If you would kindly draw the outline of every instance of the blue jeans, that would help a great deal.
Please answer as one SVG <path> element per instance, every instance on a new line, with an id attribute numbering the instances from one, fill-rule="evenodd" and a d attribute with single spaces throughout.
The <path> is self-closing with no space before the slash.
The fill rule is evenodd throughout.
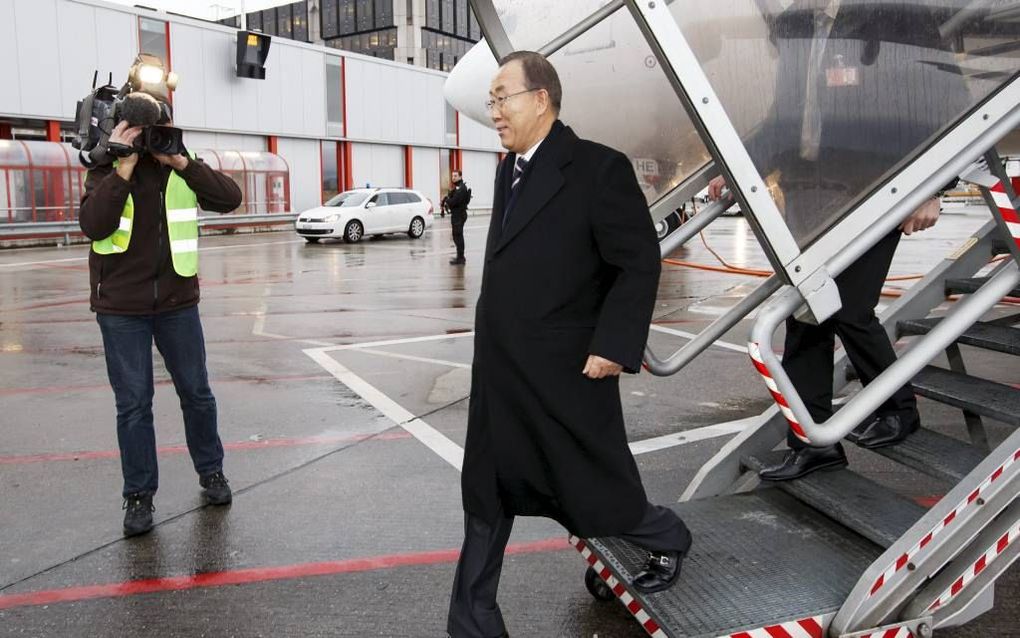
<path id="1" fill-rule="evenodd" d="M 173 380 L 183 413 L 187 445 L 196 471 L 203 476 L 222 470 L 223 448 L 218 434 L 216 402 L 208 383 L 204 338 L 197 306 L 159 314 L 126 316 L 97 313 L 97 320 L 101 329 L 109 378 L 116 400 L 118 438 L 124 482 L 123 491 L 124 496 L 140 492 L 155 492 L 158 487 L 158 469 L 152 407 L 154 389 L 153 378 L 152 344 L 155 343 Z"/>

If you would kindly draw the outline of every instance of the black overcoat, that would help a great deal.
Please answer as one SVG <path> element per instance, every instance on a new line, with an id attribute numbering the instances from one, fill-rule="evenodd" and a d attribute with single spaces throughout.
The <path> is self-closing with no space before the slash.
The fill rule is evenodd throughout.
<path id="1" fill-rule="evenodd" d="M 554 518 L 573 533 L 585 536 L 614 535 L 637 527 L 646 508 L 646 495 L 627 443 L 617 377 L 593 380 L 581 375 L 589 353 L 622 364 L 627 372 L 638 373 L 654 306 L 660 270 L 659 249 L 649 211 L 628 158 L 620 152 L 580 138 L 558 121 L 529 163 L 518 192 L 512 198 L 510 186 L 516 155 L 510 154 L 498 167 L 480 298 L 477 303 L 469 419 L 462 478 L 464 510 L 491 522 L 502 515 L 536 515 Z"/>

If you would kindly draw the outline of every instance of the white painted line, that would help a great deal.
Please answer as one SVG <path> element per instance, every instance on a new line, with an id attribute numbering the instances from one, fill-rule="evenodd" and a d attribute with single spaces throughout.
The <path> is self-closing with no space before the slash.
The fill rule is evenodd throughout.
<path id="1" fill-rule="evenodd" d="M 460 333 L 432 335 L 430 336 L 405 338 L 379 341 L 340 345 L 335 345 L 329 348 L 324 349 L 324 351 L 343 350 L 370 348 L 375 348 L 383 346 L 418 343 L 475 336 L 473 331 Z"/>
<path id="2" fill-rule="evenodd" d="M 693 333 L 657 325 L 650 325 L 651 330 L 658 332 L 682 337 L 688 339 L 694 339 L 697 335 Z M 742 353 L 747 353 L 746 347 L 719 340 L 713 343 L 714 346 Z"/>
<path id="3" fill-rule="evenodd" d="M 370 354 L 398 359 L 420 362 L 446 366 L 451 367 L 465 369 L 470 369 L 472 365 L 443 360 L 416 356 L 366 348 L 360 348 L 356 351 Z"/>
<path id="4" fill-rule="evenodd" d="M 396 424 L 406 431 L 459 471 L 462 467 L 464 451 L 461 447 L 421 419 L 416 417 L 380 391 L 342 365 L 326 352 L 332 348 L 317 348 L 302 351 L 342 383 Z"/>
<path id="5" fill-rule="evenodd" d="M 638 455 L 714 438 L 736 434 L 752 424 L 760 421 L 760 417 L 756 416 L 743 419 L 721 423 L 685 431 L 630 443 L 629 447 L 633 455 Z"/>

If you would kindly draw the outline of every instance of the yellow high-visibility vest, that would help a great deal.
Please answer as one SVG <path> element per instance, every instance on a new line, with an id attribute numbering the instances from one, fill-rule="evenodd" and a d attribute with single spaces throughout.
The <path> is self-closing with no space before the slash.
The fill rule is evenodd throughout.
<path id="1" fill-rule="evenodd" d="M 197 219 L 197 195 L 175 171 L 171 171 L 164 193 L 164 204 L 173 266 L 176 273 L 184 278 L 196 275 L 198 270 L 198 241 L 199 229 Z M 108 237 L 92 243 L 92 251 L 102 255 L 127 252 L 130 243 L 134 213 L 133 197 L 129 194 L 122 211 L 118 229 Z M 115 169 L 118 162 L 114 162 Z"/>

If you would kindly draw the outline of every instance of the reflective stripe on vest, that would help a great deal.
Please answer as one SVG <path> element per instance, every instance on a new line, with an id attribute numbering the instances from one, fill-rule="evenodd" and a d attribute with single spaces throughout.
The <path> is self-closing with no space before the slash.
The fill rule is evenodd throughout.
<path id="1" fill-rule="evenodd" d="M 198 266 L 198 246 L 197 197 L 184 180 L 175 171 L 171 171 L 165 190 L 164 200 L 171 255 L 175 272 L 180 276 L 189 277 L 197 274 Z M 123 209 L 118 229 L 107 238 L 93 242 L 92 247 L 93 251 L 99 254 L 121 253 L 127 250 L 130 242 L 134 212 L 133 198 L 129 193 Z"/>

